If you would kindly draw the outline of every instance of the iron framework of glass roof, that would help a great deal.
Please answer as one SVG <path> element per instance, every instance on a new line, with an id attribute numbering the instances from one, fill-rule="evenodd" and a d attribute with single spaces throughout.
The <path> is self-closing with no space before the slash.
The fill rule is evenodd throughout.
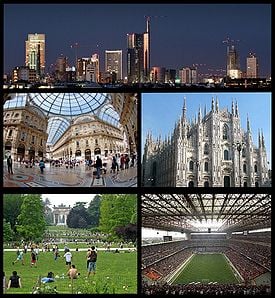
<path id="1" fill-rule="evenodd" d="M 246 229 L 263 228 L 271 227 L 271 194 L 146 194 L 142 196 L 142 226 L 144 227 L 168 230 L 179 231 L 185 230 L 190 232 L 199 230 L 192 223 L 199 221 L 199 222 L 210 220 L 221 221 L 222 224 L 218 231 L 227 232 L 237 231 Z"/>
<path id="2" fill-rule="evenodd" d="M 98 116 L 97 117 L 101 120 L 110 124 L 116 127 L 120 127 L 119 116 L 111 104 L 110 94 L 102 93 L 27 93 L 16 94 L 6 101 L 4 105 L 4 109 L 20 108 L 28 105 L 32 105 L 42 110 L 45 116 L 49 117 L 47 132 L 48 134 L 48 138 L 47 143 L 54 145 L 69 127 L 70 125 L 70 120 L 79 116 L 87 114 Z"/>

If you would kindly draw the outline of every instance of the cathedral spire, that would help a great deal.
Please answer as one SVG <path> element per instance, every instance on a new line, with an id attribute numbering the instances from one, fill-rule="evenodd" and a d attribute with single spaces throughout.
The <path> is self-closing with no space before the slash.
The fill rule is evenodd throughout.
<path id="1" fill-rule="evenodd" d="M 250 128 L 250 124 L 248 114 L 247 115 L 247 132 L 251 132 Z"/>
<path id="2" fill-rule="evenodd" d="M 206 105 L 205 103 L 204 112 L 204 117 L 205 117 L 207 112 L 206 109 Z"/>
<path id="3" fill-rule="evenodd" d="M 237 101 L 236 99 L 235 106 L 235 114 L 237 118 L 239 116 L 238 105 Z"/>
<path id="4" fill-rule="evenodd" d="M 201 108 L 199 105 L 198 119 L 199 124 L 201 121 L 202 116 L 201 112 Z"/>
<path id="5" fill-rule="evenodd" d="M 260 131 L 258 128 L 258 144 L 259 148 L 263 147 L 261 145 L 261 140 Z"/>
<path id="6" fill-rule="evenodd" d="M 220 111 L 219 110 L 219 106 L 218 97 L 216 95 L 216 112 Z"/>
<path id="7" fill-rule="evenodd" d="M 262 136 L 262 147 L 265 148 L 265 144 L 264 139 L 263 130 L 261 130 Z"/>
<path id="8" fill-rule="evenodd" d="M 186 118 L 186 109 L 187 111 L 186 106 L 186 98 L 184 95 L 184 99 L 183 110 L 183 120 L 187 119 Z"/>
<path id="9" fill-rule="evenodd" d="M 214 112 L 214 97 L 212 97 L 212 101 L 211 106 L 212 111 Z"/>
<path id="10" fill-rule="evenodd" d="M 231 111 L 233 117 L 235 114 L 234 107 L 234 103 L 232 98 L 232 102 Z"/>

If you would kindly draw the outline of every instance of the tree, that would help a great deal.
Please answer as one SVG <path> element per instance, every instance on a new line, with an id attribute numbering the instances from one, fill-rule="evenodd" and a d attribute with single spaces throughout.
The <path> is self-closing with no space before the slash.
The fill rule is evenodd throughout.
<path id="1" fill-rule="evenodd" d="M 43 201 L 44 211 L 46 223 L 47 225 L 51 225 L 53 222 L 53 216 L 52 209 L 50 207 L 51 203 L 49 199 L 47 198 Z"/>
<path id="2" fill-rule="evenodd" d="M 10 241 L 14 240 L 13 239 L 14 234 L 10 224 L 11 223 L 7 222 L 4 218 L 3 223 L 3 238 L 4 242 Z"/>
<path id="3" fill-rule="evenodd" d="M 24 199 L 24 195 L 20 194 L 4 194 L 3 199 L 3 216 L 5 220 L 6 218 L 6 222 L 9 222 L 11 226 L 11 229 L 14 230 L 16 224 L 17 218 L 20 213 L 21 207 L 22 204 Z"/>
<path id="4" fill-rule="evenodd" d="M 101 197 L 100 195 L 96 195 L 91 201 L 87 210 L 88 214 L 89 213 L 91 221 L 91 223 L 90 221 L 91 227 L 98 227 L 99 225 L 100 213 L 100 209 Z"/>
<path id="5" fill-rule="evenodd" d="M 125 241 L 127 241 L 136 242 L 137 234 L 137 225 L 131 223 L 125 226 L 116 227 L 115 230 L 116 234 Z"/>
<path id="6" fill-rule="evenodd" d="M 102 198 L 100 208 L 100 229 L 102 232 L 114 234 L 115 232 L 115 228 L 121 226 L 125 226 L 130 223 L 133 216 L 133 214 L 137 213 L 137 199 L 135 194 L 112 195 L 108 194 L 109 195 L 103 195 Z"/>
<path id="7" fill-rule="evenodd" d="M 17 232 L 26 240 L 39 241 L 43 239 L 43 235 L 46 229 L 46 223 L 44 215 L 43 204 L 42 199 L 40 194 L 29 194 L 24 196 L 24 200 L 21 207 L 21 211 L 18 217 L 18 225 L 16 225 Z"/>
<path id="8" fill-rule="evenodd" d="M 86 204 L 82 202 L 77 202 L 75 206 L 71 209 L 69 215 L 68 213 L 67 222 L 68 227 L 73 228 L 87 228 L 90 224 L 90 216 L 87 211 L 84 205 Z"/>

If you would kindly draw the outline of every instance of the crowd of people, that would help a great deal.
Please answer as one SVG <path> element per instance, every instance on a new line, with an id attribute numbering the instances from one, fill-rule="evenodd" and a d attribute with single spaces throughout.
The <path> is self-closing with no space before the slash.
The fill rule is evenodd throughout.
<path id="1" fill-rule="evenodd" d="M 111 173 L 115 173 L 121 170 L 126 170 L 130 167 L 135 167 L 137 162 L 137 157 L 136 153 L 115 153 L 117 154 L 102 155 L 98 155 L 94 158 L 90 158 L 84 160 L 80 158 L 65 158 L 46 160 L 43 158 L 36 159 L 32 157 L 28 160 L 19 157 L 18 160 L 19 166 L 27 168 L 39 167 L 41 175 L 44 173 L 45 165 L 47 163 L 49 163 L 50 167 L 54 167 L 70 169 L 74 169 L 79 166 L 84 165 L 86 170 L 95 170 L 96 178 L 99 178 L 101 174 Z M 9 174 L 13 175 L 13 165 L 14 161 L 10 155 L 7 159 L 7 166 Z"/>
<path id="2" fill-rule="evenodd" d="M 262 295 L 271 295 L 270 287 L 266 285 L 248 285 L 226 284 L 196 284 L 176 285 L 172 285 L 157 283 L 150 285 L 143 281 L 142 288 L 142 294 L 147 295 L 174 295 L 197 296 L 201 295 L 212 296 L 216 296 L 223 295 L 227 296 L 232 295 L 236 296 L 245 295 L 251 295 L 255 296 Z"/>
<path id="3" fill-rule="evenodd" d="M 67 272 L 66 274 L 69 279 L 76 279 L 80 274 L 74 263 L 73 265 L 73 255 L 68 246 L 64 246 L 64 254 L 61 254 L 57 244 L 52 247 L 53 258 L 56 263 L 59 257 L 63 257 L 67 268 Z M 96 273 L 97 251 L 95 246 L 91 246 L 91 248 L 89 248 L 85 257 L 87 266 L 87 274 L 86 278 L 89 278 L 90 274 L 95 275 Z M 14 270 L 7 283 L 5 272 L 3 272 L 3 292 L 11 288 L 22 288 L 22 283 L 21 278 L 18 274 L 16 270 Z M 19 246 L 16 251 L 16 260 L 12 262 L 12 266 L 16 267 L 16 263 L 20 262 L 23 266 L 28 264 L 28 261 L 26 261 L 28 252 L 28 245 L 24 245 L 22 249 Z M 39 249 L 38 245 L 30 246 L 30 268 L 37 267 L 38 265 L 39 253 Z M 47 276 L 41 278 L 41 282 L 44 283 L 55 282 L 55 277 L 53 272 L 49 272 Z"/>
<path id="4" fill-rule="evenodd" d="M 187 240 L 168 242 L 143 246 L 142 247 L 142 271 L 144 275 L 154 277 L 154 272 L 160 275 L 163 281 L 171 273 L 176 271 L 178 267 L 186 261 L 192 254 L 210 252 L 224 253 L 240 274 L 245 282 L 248 283 L 260 275 L 271 270 L 271 247 L 267 245 L 261 245 L 261 243 L 253 243 L 230 239 L 225 240 Z"/>
<path id="5" fill-rule="evenodd" d="M 167 256 L 163 256 L 162 258 L 155 262 L 150 264 L 149 266 L 142 266 L 143 272 L 145 272 L 152 269 L 160 273 L 162 277 L 163 278 L 167 277 L 169 274 L 173 272 L 183 264 L 192 254 L 192 250 L 193 249 L 187 248 L 175 252 Z"/>
<path id="6" fill-rule="evenodd" d="M 230 249 L 228 249 L 225 253 L 225 254 L 241 275 L 245 282 L 249 284 L 249 281 L 266 272 L 267 270 L 263 267 L 234 250 Z"/>

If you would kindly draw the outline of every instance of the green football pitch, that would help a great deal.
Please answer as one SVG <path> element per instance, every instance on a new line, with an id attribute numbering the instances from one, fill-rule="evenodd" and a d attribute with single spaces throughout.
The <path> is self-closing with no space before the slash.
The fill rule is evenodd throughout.
<path id="1" fill-rule="evenodd" d="M 220 254 L 195 254 L 189 262 L 183 269 L 179 275 L 172 284 L 187 284 L 191 282 L 199 282 L 203 283 L 216 282 L 222 284 L 234 283 L 238 283 L 238 279 L 235 276 L 233 271 L 231 267 L 228 263 L 224 255 Z"/>
<path id="2" fill-rule="evenodd" d="M 5 292 L 9 294 L 21 293 L 30 294 L 39 276 L 44 277 L 51 271 L 55 274 L 56 282 L 44 284 L 51 287 L 56 286 L 58 293 L 105 293 L 125 294 L 132 293 L 137 293 L 137 252 L 132 252 L 126 253 L 122 252 L 118 253 L 98 251 L 97 268 L 95 276 L 91 275 L 88 279 L 84 278 L 87 276 L 86 261 L 86 251 L 72 252 L 73 255 L 72 264 L 75 264 L 80 274 L 79 278 L 73 281 L 73 285 L 66 275 L 68 266 L 65 265 L 64 252 L 60 253 L 60 256 L 57 261 L 54 261 L 54 257 L 52 252 L 40 252 L 37 267 L 30 268 L 30 251 L 25 256 L 25 266 L 18 262 L 13 265 L 12 263 L 16 258 L 16 252 L 5 251 L 4 254 L 4 271 L 8 283 L 9 278 L 14 270 L 17 272 L 21 279 L 22 284 L 22 288 L 18 289 L 14 288 L 9 289 Z M 61 277 L 64 273 L 64 278 Z"/>

